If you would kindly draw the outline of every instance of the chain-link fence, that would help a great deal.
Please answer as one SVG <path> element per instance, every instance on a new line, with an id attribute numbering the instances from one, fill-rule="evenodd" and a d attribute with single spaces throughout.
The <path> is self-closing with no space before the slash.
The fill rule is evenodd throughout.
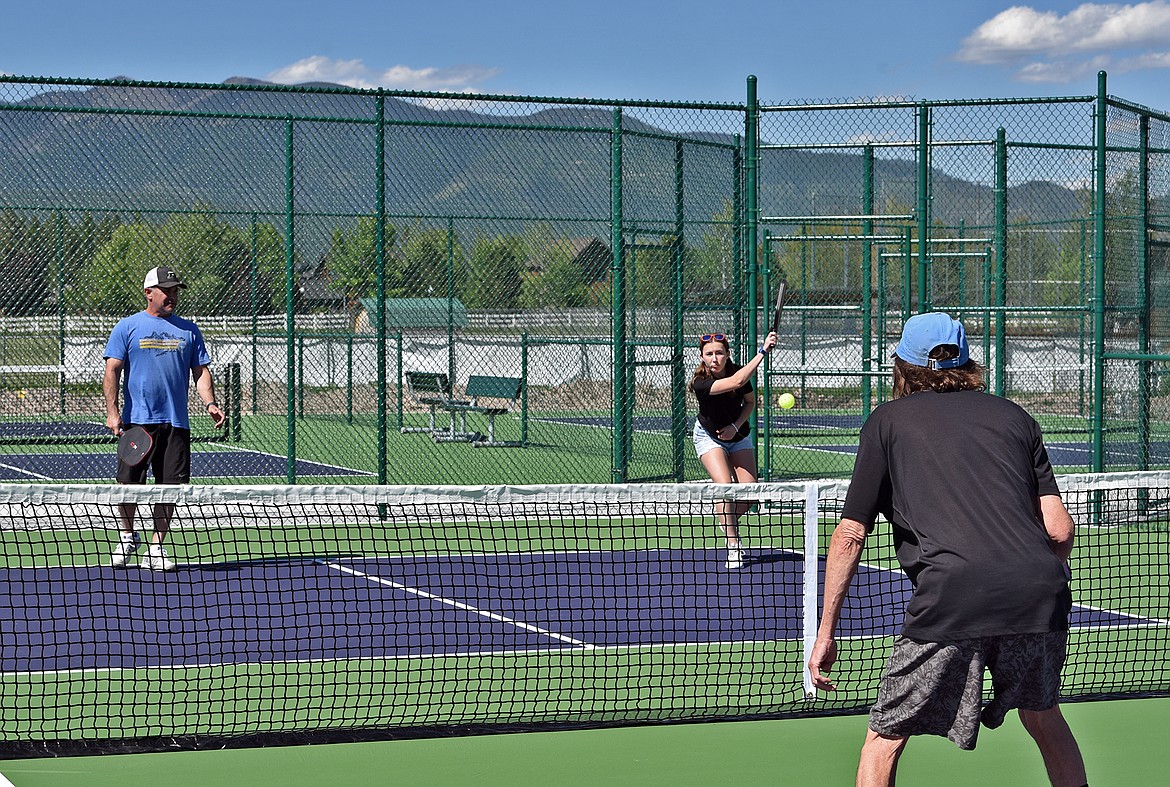
<path id="1" fill-rule="evenodd" d="M 994 391 L 1020 401 L 1042 420 L 1057 464 L 1074 470 L 1170 465 L 1167 303 L 1159 286 L 1170 275 L 1166 116 L 1106 96 L 1103 77 L 1098 96 L 1020 101 L 876 102 L 783 106 L 758 103 L 752 79 L 744 105 L 595 101 L 240 85 L 181 85 L 0 78 L 0 463 L 9 479 L 103 480 L 113 476 L 113 447 L 105 423 L 102 385 L 106 339 L 117 320 L 144 307 L 141 278 L 153 265 L 171 265 L 187 283 L 179 307 L 206 336 L 228 425 L 217 431 L 192 396 L 193 473 L 199 481 L 523 483 L 702 478 L 688 435 L 695 402 L 686 394 L 702 332 L 728 333 L 736 356 L 751 354 L 781 276 L 790 288 L 780 347 L 756 382 L 762 393 L 757 443 L 765 478 L 847 474 L 861 420 L 888 395 L 889 355 L 903 318 L 919 310 L 944 309 L 963 316 Z M 782 411 L 772 402 L 788 390 L 799 406 Z"/>

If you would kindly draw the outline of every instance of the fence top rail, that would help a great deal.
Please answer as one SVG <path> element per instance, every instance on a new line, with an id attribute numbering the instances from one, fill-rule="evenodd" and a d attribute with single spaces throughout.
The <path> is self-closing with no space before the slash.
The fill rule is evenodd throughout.
<path id="1" fill-rule="evenodd" d="M 276 93 L 363 96 L 373 99 L 380 97 L 438 100 L 457 105 L 470 102 L 523 103 L 570 105 L 620 108 L 656 108 L 701 110 L 746 111 L 746 104 L 729 102 L 668 101 L 619 99 L 603 99 L 481 93 L 454 93 L 438 91 L 393 90 L 382 88 L 355 88 L 342 85 L 317 85 L 313 86 L 266 84 L 176 82 L 111 79 L 99 79 L 2 75 L 0 84 L 24 84 L 50 86 L 91 87 L 123 87 L 137 89 L 160 89 Z"/>
<path id="2" fill-rule="evenodd" d="M 761 104 L 758 109 L 762 112 L 795 112 L 810 111 L 876 109 L 907 109 L 955 107 L 1020 105 L 1083 103 L 1096 102 L 1096 97 L 1083 95 L 1060 97 L 1027 97 L 970 99 L 926 100 L 903 99 L 899 100 L 846 100 L 839 102 L 817 102 L 781 104 Z"/>

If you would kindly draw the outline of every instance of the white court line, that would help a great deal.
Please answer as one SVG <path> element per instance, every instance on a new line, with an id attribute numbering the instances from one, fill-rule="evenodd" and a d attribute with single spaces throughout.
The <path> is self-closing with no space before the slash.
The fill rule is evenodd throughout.
<path id="1" fill-rule="evenodd" d="M 1170 625 L 1170 620 L 1157 618 L 1131 613 L 1126 613 L 1107 608 L 1077 603 L 1074 599 L 1073 608 L 1080 608 L 1115 615 L 1119 617 L 1128 618 L 1141 622 L 1137 623 L 1132 626 L 1081 626 L 1075 628 L 1122 628 L 1133 627 Z"/>
<path id="2" fill-rule="evenodd" d="M 576 646 L 591 649 L 595 646 L 588 643 L 501 615 L 484 610 L 450 599 L 380 577 L 362 572 L 327 561 L 315 561 L 330 568 L 394 588 L 465 611 L 536 633 Z"/>
<path id="3" fill-rule="evenodd" d="M 287 455 L 253 449 L 224 443 L 221 447 L 210 449 L 202 449 L 205 453 L 221 452 L 227 453 L 231 451 L 287 460 Z M 377 475 L 373 472 L 366 471 L 339 465 L 335 465 L 299 457 L 295 460 L 335 470 L 344 470 L 349 474 L 372 476 Z M 220 446 L 220 443 L 210 443 L 210 445 Z"/>
<path id="4" fill-rule="evenodd" d="M 60 480 L 49 476 L 40 474 L 29 470 L 5 463 L 0 463 L 0 468 L 8 469 L 19 473 L 23 473 L 29 476 L 44 480 L 53 481 Z M 0 787 L 4 787 L 1 784 Z"/>
<path id="5" fill-rule="evenodd" d="M 812 445 L 781 445 L 780 448 L 787 450 L 803 451 L 834 454 L 848 456 L 852 456 L 856 454 L 856 449 L 851 450 L 851 446 L 832 446 L 828 445 L 824 446 Z"/>
<path id="6" fill-rule="evenodd" d="M 0 774 L 0 787 L 14 787 L 13 783 L 8 780 L 3 774 Z"/>

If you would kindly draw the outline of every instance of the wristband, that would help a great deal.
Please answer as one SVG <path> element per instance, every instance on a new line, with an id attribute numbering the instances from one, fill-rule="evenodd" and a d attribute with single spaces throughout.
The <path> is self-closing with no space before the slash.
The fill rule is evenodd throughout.
<path id="1" fill-rule="evenodd" d="M 769 351 L 767 350 L 762 346 L 760 346 L 757 352 L 761 355 L 767 355 Z"/>
<path id="2" fill-rule="evenodd" d="M 205 404 L 206 409 L 209 410 L 212 406 L 219 407 L 218 402 L 214 400 L 212 400 L 212 401 Z"/>

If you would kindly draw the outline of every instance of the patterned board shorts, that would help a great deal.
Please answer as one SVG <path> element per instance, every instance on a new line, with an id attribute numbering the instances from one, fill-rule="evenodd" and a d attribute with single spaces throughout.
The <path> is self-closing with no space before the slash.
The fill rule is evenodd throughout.
<path id="1" fill-rule="evenodd" d="M 950 643 L 921 643 L 900 636 L 896 641 L 880 685 L 878 698 L 870 714 L 869 728 L 878 734 L 894 737 L 928 734 L 945 736 L 962 749 L 975 749 L 980 721 L 991 730 L 1001 725 L 1011 708 L 1039 711 L 1054 707 L 1058 703 L 1060 676 L 1066 653 L 1067 631 L 979 638 Z M 981 707 L 984 668 L 991 673 L 993 700 L 985 707 Z"/>

